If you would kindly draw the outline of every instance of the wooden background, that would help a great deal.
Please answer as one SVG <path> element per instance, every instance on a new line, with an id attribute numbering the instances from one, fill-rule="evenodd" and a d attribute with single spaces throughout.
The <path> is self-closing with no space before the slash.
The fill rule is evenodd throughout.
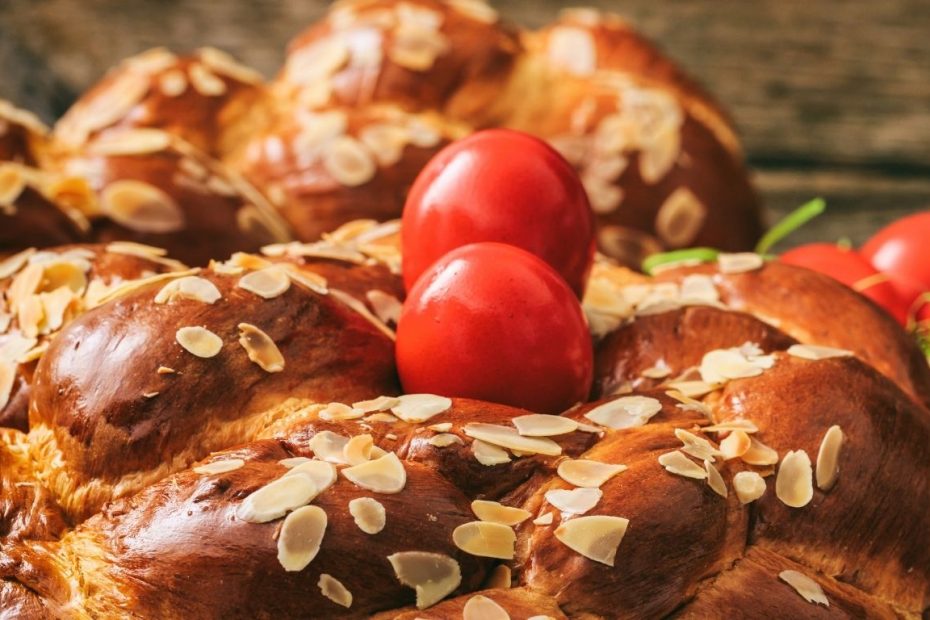
<path id="1" fill-rule="evenodd" d="M 811 0 L 623 0 L 590 0 L 590 4 L 623 14 L 709 87 L 731 110 L 743 136 L 758 185 L 774 218 L 816 194 L 828 198 L 829 214 L 792 238 L 792 242 L 847 237 L 860 242 L 882 223 L 911 211 L 930 207 L 930 3 L 925 0 L 846 0 L 842 3 Z M 121 58 L 158 44 L 185 51 L 204 44 L 224 48 L 269 75 L 279 67 L 287 40 L 322 13 L 328 3 L 315 0 L 0 0 L 0 96 L 30 109 L 51 122 L 78 94 Z M 506 17 L 531 27 L 550 20 L 565 3 L 552 1 L 502 0 L 495 3 Z"/>

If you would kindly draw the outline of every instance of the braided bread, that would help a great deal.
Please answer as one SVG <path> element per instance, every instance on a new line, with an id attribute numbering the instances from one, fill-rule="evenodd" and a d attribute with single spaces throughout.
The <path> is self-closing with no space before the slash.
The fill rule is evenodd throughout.
<path id="1" fill-rule="evenodd" d="M 399 216 L 407 189 L 427 160 L 448 142 L 479 129 L 502 126 L 534 133 L 553 144 L 579 171 L 600 222 L 599 241 L 603 251 L 630 265 L 639 265 L 643 257 L 665 247 L 708 245 L 728 250 L 746 249 L 761 233 L 760 213 L 733 129 L 720 107 L 665 57 L 618 18 L 585 10 L 568 11 L 555 23 L 539 32 L 523 31 L 500 21 L 494 9 L 477 0 L 363 0 L 336 3 L 325 18 L 294 39 L 281 72 L 269 83 L 219 50 L 203 49 L 184 57 L 158 48 L 125 61 L 79 99 L 48 136 L 39 122 L 7 105 L 0 106 L 0 159 L 31 167 L 0 166 L 0 229 L 30 231 L 20 238 L 0 238 L 5 249 L 122 238 L 167 248 L 173 257 L 193 265 L 292 238 L 309 241 L 357 217 L 385 221 Z M 41 193 L 15 191 L 26 185 Z"/>
<path id="2" fill-rule="evenodd" d="M 239 254 L 203 269 L 171 271 L 121 282 L 102 303 L 69 321 L 41 355 L 32 380 L 28 434 L 7 430 L 0 445 L 0 603 L 14 618 L 198 617 L 494 618 L 719 617 L 724 609 L 741 617 L 918 617 L 930 607 L 930 535 L 925 508 L 930 497 L 930 417 L 927 373 L 912 364 L 915 347 L 872 302 L 819 275 L 749 255 L 723 255 L 718 265 L 671 268 L 649 279 L 600 259 L 593 270 L 584 304 L 598 345 L 594 400 L 552 417 L 501 405 L 429 395 L 399 395 L 390 341 L 401 298 L 397 225 L 355 221 L 315 243 L 270 245 L 262 255 Z M 848 321 L 868 329 L 835 329 L 828 320 Z"/>

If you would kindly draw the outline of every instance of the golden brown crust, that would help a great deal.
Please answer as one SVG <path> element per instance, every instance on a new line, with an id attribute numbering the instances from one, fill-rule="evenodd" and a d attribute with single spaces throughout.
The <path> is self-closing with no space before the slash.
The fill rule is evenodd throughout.
<path id="1" fill-rule="evenodd" d="M 227 141 L 226 130 L 241 122 L 249 122 L 246 118 L 260 95 L 263 81 L 260 74 L 240 64 L 223 52 L 212 48 L 202 48 L 192 55 L 179 57 L 162 48 L 155 48 L 125 60 L 78 100 L 55 127 L 55 139 L 73 149 L 83 148 L 89 140 L 103 130 L 113 127 L 159 129 L 174 134 L 207 153 L 218 155 Z"/>
<path id="2" fill-rule="evenodd" d="M 926 405 L 930 403 L 930 367 L 915 341 L 899 327 L 892 317 L 865 297 L 825 275 L 771 260 L 762 268 L 740 273 L 723 274 L 716 265 L 682 268 L 660 273 L 655 280 L 659 282 L 679 282 L 688 274 L 711 275 L 722 302 L 731 309 L 752 314 L 801 342 L 847 349 L 897 383 L 901 388 Z"/>
<path id="3" fill-rule="evenodd" d="M 391 341 L 367 319 L 332 295 L 317 294 L 294 281 L 284 293 L 267 300 L 239 286 L 240 279 L 252 270 L 233 275 L 218 273 L 219 266 L 196 275 L 212 283 L 221 296 L 214 304 L 190 298 L 155 304 L 154 299 L 166 282 L 156 282 L 82 316 L 62 332 L 37 370 L 30 416 L 37 458 L 46 464 L 49 482 L 70 513 L 85 516 L 95 513 L 107 499 L 131 493 L 159 473 L 155 480 L 213 451 L 248 439 L 265 424 L 259 415 L 288 398 L 325 402 L 332 400 L 359 400 L 373 393 L 391 393 L 397 389 Z M 252 361 L 239 341 L 242 322 L 252 324 L 273 340 L 284 360 L 284 370 L 271 373 Z M 181 347 L 176 331 L 189 327 L 205 327 L 223 342 L 220 351 L 206 360 Z"/>
<path id="4" fill-rule="evenodd" d="M 552 598 L 524 587 L 523 588 L 482 590 L 447 600 L 427 610 L 390 611 L 373 616 L 372 620 L 415 620 L 419 618 L 425 620 L 460 620 L 467 605 L 475 596 L 489 598 L 513 618 L 530 618 L 536 616 L 548 617 L 554 620 L 565 620 L 567 617 Z"/>
<path id="5" fill-rule="evenodd" d="M 0 425 L 24 430 L 28 430 L 28 404 L 36 363 L 51 340 L 63 326 L 87 310 L 96 306 L 101 295 L 124 281 L 183 268 L 182 264 L 162 256 L 163 252 L 157 248 L 118 243 L 109 245 L 66 245 L 47 249 L 40 252 L 30 248 L 2 262 L 4 275 L 0 280 L 2 328 L 0 332 L 0 364 L 14 366 L 15 377 L 11 387 L 0 394 Z"/>
<path id="6" fill-rule="evenodd" d="M 0 429 L 0 540 L 9 542 L 23 539 L 40 540 L 57 538 L 68 526 L 63 513 L 45 487 L 36 479 L 29 453 L 29 446 L 25 435 L 13 429 Z"/>

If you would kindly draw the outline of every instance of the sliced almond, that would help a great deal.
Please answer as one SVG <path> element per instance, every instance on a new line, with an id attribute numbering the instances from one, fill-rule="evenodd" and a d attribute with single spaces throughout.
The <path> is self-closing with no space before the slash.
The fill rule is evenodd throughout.
<path id="1" fill-rule="evenodd" d="M 703 468 L 692 461 L 682 452 L 678 450 L 661 455 L 658 459 L 659 463 L 670 473 L 677 475 L 701 480 L 706 479 L 707 473 Z"/>
<path id="2" fill-rule="evenodd" d="M 6 279 L 19 271 L 27 262 L 32 255 L 36 252 L 35 248 L 29 248 L 12 255 L 0 262 L 0 279 Z"/>
<path id="3" fill-rule="evenodd" d="M 220 75 L 224 75 L 246 84 L 251 84 L 258 85 L 262 83 L 263 79 L 260 73 L 235 60 L 232 56 L 221 50 L 211 47 L 205 47 L 198 50 L 200 58 L 204 65 Z"/>
<path id="4" fill-rule="evenodd" d="M 612 464 L 583 459 L 566 459 L 561 462 L 557 469 L 558 475 L 568 483 L 578 487 L 597 488 L 601 486 L 614 476 L 626 470 L 627 466 L 619 464 Z"/>
<path id="5" fill-rule="evenodd" d="M 707 482 L 711 489 L 723 498 L 727 498 L 728 492 L 726 484 L 722 476 L 713 464 L 708 460 L 704 460 L 704 466 L 707 476 Z"/>
<path id="6" fill-rule="evenodd" d="M 689 381 L 675 381 L 665 384 L 669 387 L 679 392 L 683 395 L 690 398 L 700 398 L 715 390 L 715 386 L 704 381 L 691 380 Z"/>
<path id="7" fill-rule="evenodd" d="M 555 436 L 574 432 L 577 428 L 578 424 L 572 419 L 556 415 L 538 414 L 529 414 L 513 418 L 512 422 L 520 435 L 535 437 Z"/>
<path id="8" fill-rule="evenodd" d="M 598 488 L 576 488 L 571 490 L 561 489 L 556 489 L 550 490 L 545 493 L 545 498 L 547 502 L 564 513 L 573 514 L 583 514 L 594 508 L 603 496 L 603 492 Z"/>
<path id="9" fill-rule="evenodd" d="M 588 559 L 610 566 L 614 566 L 615 557 L 619 546 L 627 530 L 629 520 L 621 517 L 596 515 L 577 517 L 562 522 L 555 532 L 556 538 L 570 548 Z"/>
<path id="10" fill-rule="evenodd" d="M 379 412 L 365 416 L 364 422 L 369 423 L 376 423 L 374 422 L 389 424 L 396 424 L 400 419 L 389 413 Z"/>
<path id="11" fill-rule="evenodd" d="M 317 584 L 321 592 L 326 598 L 343 607 L 350 608 L 353 600 L 351 592 L 339 581 L 328 574 L 322 573 Z"/>
<path id="12" fill-rule="evenodd" d="M 493 589 L 497 588 L 504 589 L 508 589 L 512 587 L 513 580 L 511 568 L 505 564 L 498 564 L 492 571 L 490 575 L 485 582 L 484 587 L 488 589 Z"/>
<path id="13" fill-rule="evenodd" d="M 376 412 L 389 410 L 400 403 L 400 399 L 396 397 L 386 396 L 380 396 L 375 399 L 353 403 L 352 408 L 363 412 L 364 413 Z"/>
<path id="14" fill-rule="evenodd" d="M 656 216 L 655 229 L 661 239 L 670 247 L 683 247 L 689 245 L 696 237 L 702 227 L 707 215 L 707 208 L 687 187 L 679 187 L 663 202 Z"/>
<path id="15" fill-rule="evenodd" d="M 727 460 L 742 457 L 749 451 L 752 442 L 750 436 L 745 432 L 741 430 L 736 430 L 729 433 L 727 437 L 722 440 L 720 444 L 720 453 L 726 461 Z"/>
<path id="16" fill-rule="evenodd" d="M 175 69 L 167 72 L 161 75 L 158 81 L 160 91 L 167 97 L 176 97 L 182 95 L 186 90 L 188 86 L 187 76 L 180 70 Z"/>
<path id="17" fill-rule="evenodd" d="M 759 432 L 758 426 L 750 420 L 737 418 L 700 428 L 704 432 L 714 432 L 718 433 L 739 431 L 747 434 L 751 434 Z"/>
<path id="18" fill-rule="evenodd" d="M 749 465 L 762 466 L 774 465 L 778 462 L 779 456 L 775 450 L 753 437 L 749 449 L 741 456 L 741 460 Z"/>
<path id="19" fill-rule="evenodd" d="M 405 422 L 416 423 L 423 422 L 450 409 L 452 405 L 452 400 L 446 397 L 429 394 L 407 394 L 398 398 L 399 402 L 390 409 L 393 414 Z"/>
<path id="20" fill-rule="evenodd" d="M 178 328 L 176 335 L 176 340 L 185 350 L 194 355 L 203 358 L 211 358 L 217 355 L 222 348 L 223 344 L 222 339 L 214 333 L 204 327 L 196 326 Z"/>
<path id="21" fill-rule="evenodd" d="M 586 413 L 584 417 L 602 426 L 614 429 L 623 429 L 643 426 L 654 416 L 662 410 L 661 402 L 654 398 L 642 396 L 624 396 L 599 406 Z"/>
<path id="22" fill-rule="evenodd" d="M 736 253 L 730 254 L 722 253 L 718 255 L 718 267 L 721 273 L 728 274 L 742 273 L 761 269 L 764 265 L 764 259 L 759 255 L 754 253 L 747 252 L 743 253 Z"/>
<path id="23" fill-rule="evenodd" d="M 458 548 L 467 553 L 477 556 L 509 560 L 513 559 L 516 537 L 513 529 L 503 524 L 481 521 L 474 521 L 457 526 L 453 532 L 453 541 Z"/>
<path id="24" fill-rule="evenodd" d="M 796 344 L 789 347 L 786 352 L 792 356 L 814 361 L 838 357 L 845 357 L 852 356 L 853 352 L 845 349 L 816 345 Z"/>
<path id="25" fill-rule="evenodd" d="M 829 607 L 829 602 L 821 586 L 815 581 L 809 577 L 797 571 L 791 570 L 785 570 L 779 573 L 779 579 L 791 586 L 798 594 L 808 602 Z"/>
<path id="26" fill-rule="evenodd" d="M 7 361 L 0 361 L 0 412 L 4 409 L 9 402 L 16 376 L 17 366 L 15 363 Z"/>
<path id="27" fill-rule="evenodd" d="M 712 384 L 721 384 L 731 380 L 758 376 L 774 365 L 774 358 L 770 356 L 748 356 L 736 348 L 710 351 L 703 356 L 699 370 L 703 381 Z"/>
<path id="28" fill-rule="evenodd" d="M 553 523 L 553 512 L 547 512 L 542 514 L 533 520 L 533 524 L 542 526 L 549 525 Z"/>
<path id="29" fill-rule="evenodd" d="M 227 92 L 227 88 L 225 82 L 214 74 L 204 65 L 200 63 L 193 63 L 189 68 L 188 72 L 191 83 L 196 91 L 200 94 L 207 97 L 221 96 Z"/>
<path id="30" fill-rule="evenodd" d="M 357 419 L 364 416 L 365 411 L 340 403 L 333 402 L 326 405 L 318 414 L 320 419 L 326 421 L 335 421 Z"/>
<path id="31" fill-rule="evenodd" d="M 309 290 L 321 295 L 327 295 L 329 292 L 326 278 L 307 269 L 302 269 L 296 266 L 286 265 L 282 268 L 284 268 L 291 280 Z"/>
<path id="32" fill-rule="evenodd" d="M 366 297 L 371 305 L 376 316 L 384 323 L 392 323 L 396 325 L 399 319 L 402 308 L 401 302 L 394 296 L 379 290 L 371 290 L 366 293 Z"/>
<path id="33" fill-rule="evenodd" d="M 327 525 L 327 516 L 324 510 L 317 506 L 303 506 L 287 515 L 283 523 L 277 540 L 278 554 L 278 560 L 287 572 L 302 571 L 318 554 Z"/>
<path id="34" fill-rule="evenodd" d="M 278 461 L 279 464 L 289 469 L 291 469 L 297 466 L 311 461 L 312 459 L 305 457 L 289 457 Z"/>
<path id="35" fill-rule="evenodd" d="M 509 526 L 514 526 L 524 521 L 530 517 L 531 513 L 520 508 L 505 506 L 498 502 L 486 500 L 474 500 L 471 505 L 472 510 L 477 517 L 482 521 L 496 523 Z"/>
<path id="36" fill-rule="evenodd" d="M 832 425 L 824 436 L 819 449 L 816 464 L 816 476 L 817 488 L 827 492 L 835 483 L 839 474 L 839 458 L 844 440 L 844 435 L 839 425 Z"/>
<path id="37" fill-rule="evenodd" d="M 370 434 L 363 434 L 352 437 L 346 444 L 343 450 L 343 456 L 346 463 L 353 466 L 361 464 L 371 460 L 372 451 L 374 447 L 373 438 Z"/>
<path id="38" fill-rule="evenodd" d="M 560 445 L 549 439 L 537 437 L 524 437 L 512 428 L 498 425 L 481 423 L 469 423 L 464 428 L 464 432 L 467 436 L 501 447 L 526 453 L 558 456 L 562 450 Z"/>
<path id="39" fill-rule="evenodd" d="M 433 605 L 455 590 L 461 584 L 461 569 L 456 560 L 444 554 L 413 551 L 394 553 L 388 557 L 397 578 L 402 584 L 415 589 L 417 609 L 424 609 Z"/>
<path id="40" fill-rule="evenodd" d="M 307 504 L 317 495 L 318 489 L 311 479 L 305 476 L 284 476 L 265 485 L 246 497 L 237 510 L 236 515 L 240 520 L 253 523 L 262 523 L 280 518 L 290 511 Z"/>
<path id="41" fill-rule="evenodd" d="M 565 26 L 555 27 L 550 33 L 547 49 L 547 56 L 550 63 L 555 67 L 577 76 L 591 76 L 597 68 L 597 56 L 595 42 L 590 32 L 581 28 Z"/>
<path id="42" fill-rule="evenodd" d="M 193 472 L 203 475 L 211 475 L 230 472 L 238 469 L 244 466 L 245 462 L 241 459 L 226 459 L 214 461 L 201 465 L 193 467 Z"/>
<path id="43" fill-rule="evenodd" d="M 140 155 L 165 151 L 171 144 L 172 140 L 171 135 L 164 131 L 150 128 L 137 128 L 106 132 L 92 142 L 87 149 L 89 153 L 106 156 Z"/>
<path id="44" fill-rule="evenodd" d="M 395 453 L 391 452 L 384 456 L 342 470 L 342 475 L 359 487 L 378 493 L 393 494 L 402 491 L 406 483 L 406 471 Z"/>
<path id="45" fill-rule="evenodd" d="M 791 507 L 799 508 L 808 504 L 813 497 L 812 469 L 810 459 L 804 450 L 786 452 L 779 467 L 776 479 L 776 495 L 782 502 Z"/>
<path id="46" fill-rule="evenodd" d="M 208 304 L 212 304 L 221 299 L 222 295 L 214 283 L 204 278 L 196 276 L 188 276 L 169 281 L 154 297 L 155 304 L 163 304 L 182 299 L 188 299 Z"/>
<path id="47" fill-rule="evenodd" d="M 337 478 L 337 472 L 335 466 L 331 463 L 319 460 L 312 460 L 308 459 L 304 462 L 296 463 L 290 469 L 283 477 L 295 475 L 299 475 L 308 477 L 316 487 L 317 495 L 325 491 L 335 483 Z"/>
<path id="48" fill-rule="evenodd" d="M 720 302 L 719 294 L 711 277 L 703 274 L 691 274 L 686 276 L 682 281 L 680 291 L 680 299 L 683 304 L 693 305 L 698 304 L 718 305 Z"/>
<path id="49" fill-rule="evenodd" d="M 444 423 L 439 423 L 427 426 L 427 428 L 438 433 L 446 433 L 453 429 L 453 424 L 450 422 L 446 422 Z"/>
<path id="50" fill-rule="evenodd" d="M 463 607 L 463 620 L 510 620 L 510 616 L 507 611 L 491 599 L 483 595 L 475 595 L 470 597 Z"/>
<path id="51" fill-rule="evenodd" d="M 279 296 L 283 294 L 289 289 L 291 281 L 286 271 L 281 266 L 272 266 L 248 273 L 241 278 L 238 283 L 238 287 L 255 294 L 265 299 L 271 299 Z"/>
<path id="52" fill-rule="evenodd" d="M 675 435 L 683 444 L 681 451 L 700 460 L 708 460 L 713 463 L 716 457 L 721 456 L 720 451 L 708 440 L 683 429 L 679 428 L 674 431 Z"/>
<path id="53" fill-rule="evenodd" d="M 349 136 L 339 136 L 329 144 L 323 154 L 323 165 L 327 172 L 340 184 L 349 187 L 354 187 L 362 185 L 373 179 L 377 171 L 377 167 L 373 157 L 365 146 L 357 140 Z"/>
<path id="54" fill-rule="evenodd" d="M 749 471 L 745 471 L 736 473 L 733 478 L 732 483 L 737 496 L 742 504 L 747 504 L 760 498 L 766 492 L 766 484 L 762 476 L 755 472 Z"/>
<path id="55" fill-rule="evenodd" d="M 246 352 L 249 359 L 267 372 L 274 373 L 283 371 L 285 367 L 285 360 L 279 349 L 270 337 L 258 327 L 247 323 L 238 324 L 240 344 Z"/>
<path id="56" fill-rule="evenodd" d="M 455 444 L 464 445 L 463 440 L 457 435 L 449 433 L 441 433 L 431 437 L 428 441 L 429 444 L 435 447 L 443 448 Z"/>
<path id="57" fill-rule="evenodd" d="M 317 458 L 328 462 L 340 464 L 345 464 L 344 455 L 344 448 L 349 441 L 348 437 L 329 431 L 322 431 L 315 434 L 309 441 L 309 447 Z"/>
<path id="58" fill-rule="evenodd" d="M 497 446 L 484 442 L 476 438 L 472 443 L 472 452 L 479 463 L 485 466 L 492 466 L 500 464 L 509 463 L 511 458 L 507 451 Z"/>
<path id="59" fill-rule="evenodd" d="M 181 230 L 185 224 L 184 214 L 173 198 L 157 187 L 137 180 L 118 180 L 107 185 L 100 194 L 100 206 L 104 212 L 119 224 L 135 231 L 150 233 L 167 233 Z"/>
<path id="60" fill-rule="evenodd" d="M 367 534 L 372 535 L 376 534 L 382 531 L 386 524 L 386 512 L 384 506 L 374 498 L 362 497 L 354 499 L 349 502 L 349 511 L 358 527 Z"/>

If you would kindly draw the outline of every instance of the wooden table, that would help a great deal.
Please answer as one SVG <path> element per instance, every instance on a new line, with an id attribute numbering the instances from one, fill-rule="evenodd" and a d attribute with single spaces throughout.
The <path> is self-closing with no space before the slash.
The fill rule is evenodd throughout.
<path id="1" fill-rule="evenodd" d="M 829 213 L 793 237 L 792 242 L 847 237 L 859 243 L 882 223 L 919 208 L 930 208 L 930 32 L 930 5 L 924 0 L 847 0 L 841 3 L 794 0 L 721 1 L 589 0 L 595 6 L 621 13 L 655 40 L 729 106 L 742 133 L 758 185 L 774 218 L 816 194 L 828 198 Z M 327 3 L 314 0 L 5 0 L 0 3 L 0 94 L 52 121 L 78 94 L 121 58 L 158 44 L 184 51 L 204 44 L 222 47 L 271 76 L 280 64 L 287 41 L 324 11 Z M 551 19 L 565 3 L 552 1 L 510 0 L 496 2 L 505 17 L 535 27 Z"/>

